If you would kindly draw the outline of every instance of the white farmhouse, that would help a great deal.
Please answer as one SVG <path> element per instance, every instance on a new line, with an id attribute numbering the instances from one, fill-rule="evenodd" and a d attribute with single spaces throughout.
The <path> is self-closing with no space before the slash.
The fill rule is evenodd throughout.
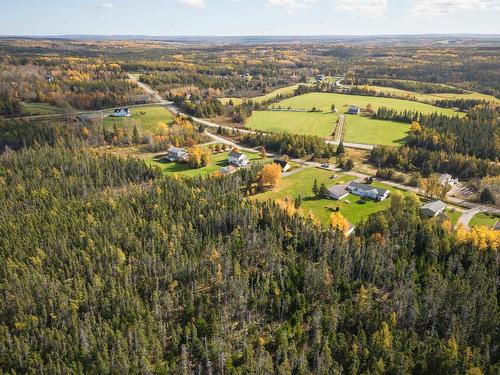
<path id="1" fill-rule="evenodd" d="M 250 163 L 247 156 L 244 154 L 240 152 L 234 150 L 229 153 L 228 158 L 228 163 L 235 166 L 240 167 L 248 165 Z"/>

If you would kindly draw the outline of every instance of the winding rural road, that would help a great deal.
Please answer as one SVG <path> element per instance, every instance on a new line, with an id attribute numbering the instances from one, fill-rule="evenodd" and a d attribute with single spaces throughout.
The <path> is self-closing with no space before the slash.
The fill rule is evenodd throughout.
<path id="1" fill-rule="evenodd" d="M 220 127 L 232 131 L 233 127 L 219 124 L 202 119 L 190 116 L 184 113 L 173 103 L 164 99 L 153 89 L 147 85 L 138 81 L 136 77 L 129 74 L 130 79 L 135 82 L 146 92 L 156 98 L 161 105 L 165 105 L 172 113 L 182 115 L 191 118 L 195 124 L 201 124 L 208 127 L 218 128 Z M 490 206 L 466 201 L 453 197 L 446 197 L 446 202 L 467 208 L 470 208 L 460 217 L 459 222 L 467 226 L 474 215 L 480 212 L 486 212 L 499 215 L 500 209 Z M 402 190 L 412 192 L 419 195 L 422 195 L 418 188 L 405 185 L 391 181 L 375 178 L 374 180 Z M 206 132 L 215 141 L 236 147 L 244 151 L 255 152 L 255 149 L 247 148 L 212 133 Z M 343 142 L 345 147 L 364 150 L 370 150 L 374 148 L 374 145 Z M 310 166 L 321 167 L 320 163 L 312 162 L 305 162 L 299 159 L 292 159 L 290 160 L 301 164 L 304 166 Z M 344 171 L 342 173 L 359 178 L 373 177 L 368 175 L 352 171 Z M 256 133 L 255 131 L 244 129 L 238 129 L 240 133 Z M 331 141 L 325 141 L 326 143 L 339 145 L 339 140 L 333 140 Z M 266 153 L 270 157 L 279 157 L 276 154 Z M 336 82 L 340 85 L 343 78 Z M 338 170 L 331 170 L 333 172 Z"/>

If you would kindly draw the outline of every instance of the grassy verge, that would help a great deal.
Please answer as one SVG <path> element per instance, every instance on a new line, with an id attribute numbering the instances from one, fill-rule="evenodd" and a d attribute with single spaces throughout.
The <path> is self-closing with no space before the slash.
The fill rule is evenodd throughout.
<path id="1" fill-rule="evenodd" d="M 473 217 L 469 224 L 470 227 L 484 226 L 489 227 L 491 228 L 496 222 L 496 221 L 500 220 L 500 217 L 497 216 L 484 213 L 479 213 Z"/>

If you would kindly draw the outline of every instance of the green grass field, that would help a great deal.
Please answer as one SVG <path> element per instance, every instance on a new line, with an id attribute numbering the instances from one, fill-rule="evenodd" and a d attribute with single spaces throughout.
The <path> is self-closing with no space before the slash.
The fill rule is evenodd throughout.
<path id="1" fill-rule="evenodd" d="M 350 223 L 355 224 L 360 222 L 365 219 L 371 214 L 388 208 L 390 204 L 390 197 L 382 202 L 368 201 L 362 204 L 359 197 L 350 194 L 342 200 L 338 201 L 314 197 L 312 192 L 313 180 L 318 179 L 318 185 L 324 183 L 328 186 L 345 183 L 354 179 L 354 177 L 343 175 L 339 175 L 338 179 L 330 179 L 333 173 L 331 171 L 315 168 L 307 168 L 302 171 L 287 177 L 283 178 L 279 187 L 275 189 L 257 195 L 253 198 L 260 200 L 272 200 L 289 198 L 293 199 L 302 194 L 302 208 L 306 216 L 310 212 L 316 217 L 320 219 L 323 224 L 328 225 L 332 211 L 327 206 L 340 204 L 340 212 Z M 385 188 L 394 191 L 397 189 L 378 183 L 373 183 L 374 186 Z M 401 191 L 402 194 L 408 194 L 405 192 Z M 351 203 L 345 203 L 346 200 Z"/>
<path id="2" fill-rule="evenodd" d="M 446 215 L 454 226 L 455 226 L 458 220 L 462 214 L 462 212 L 457 210 L 454 210 L 449 207 L 446 210 Z"/>
<path id="3" fill-rule="evenodd" d="M 257 111 L 246 121 L 246 126 L 252 129 L 276 132 L 288 132 L 298 134 L 307 134 L 325 137 L 330 136 L 333 132 L 338 115 L 345 112 L 348 106 L 353 105 L 364 107 L 370 103 L 373 109 L 385 106 L 401 111 L 406 109 L 418 111 L 424 113 L 432 113 L 436 112 L 451 115 L 458 113 L 450 109 L 444 109 L 418 102 L 405 100 L 386 98 L 348 95 L 329 93 L 310 93 L 280 101 L 275 107 L 306 109 L 315 107 L 324 111 L 323 113 Z M 402 144 L 407 136 L 410 128 L 408 124 L 390 121 L 376 120 L 358 115 L 346 115 L 346 129 L 344 141 L 349 142 L 367 144 L 398 145 Z M 332 114 L 330 110 L 333 103 L 336 107 L 339 114 Z"/>
<path id="4" fill-rule="evenodd" d="M 334 130 L 338 116 L 330 113 L 313 113 L 291 112 L 255 111 L 245 124 L 246 127 L 257 130 L 269 131 L 279 133 L 286 132 L 305 135 L 316 135 L 322 137 L 330 136 Z"/>
<path id="5" fill-rule="evenodd" d="M 244 101 L 251 100 L 257 103 L 270 100 L 275 98 L 276 96 L 280 94 L 284 95 L 289 94 L 295 91 L 300 84 L 295 84 L 297 85 L 293 85 L 280 88 L 273 91 L 264 95 L 248 98 L 239 98 L 235 97 L 229 98 L 218 98 L 225 106 L 231 99 L 234 105 L 239 105 Z M 312 83 L 306 83 L 306 85 L 310 85 Z"/>
<path id="6" fill-rule="evenodd" d="M 420 93 L 389 87 L 381 86 L 364 85 L 360 86 L 380 93 L 389 94 L 400 97 L 405 97 L 411 100 L 415 100 L 425 102 L 435 102 L 436 100 L 453 99 L 474 99 L 490 101 L 499 104 L 500 100 L 493 96 L 479 93 L 475 92 L 468 92 L 460 94 L 452 93 L 438 93 L 430 94 Z"/>
<path id="7" fill-rule="evenodd" d="M 61 113 L 62 109 L 53 105 L 45 103 L 27 103 L 23 102 L 22 104 L 24 112 L 28 113 L 30 115 L 48 115 L 52 114 Z"/>
<path id="8" fill-rule="evenodd" d="M 210 164 L 203 168 L 193 169 L 186 164 L 173 162 L 167 163 L 155 161 L 152 156 L 145 159 L 146 164 L 159 167 L 164 173 L 169 174 L 176 173 L 180 176 L 185 177 L 204 176 L 211 175 L 228 165 L 227 160 L 229 151 L 217 154 L 211 154 Z M 269 161 L 271 159 L 263 159 L 257 154 L 244 152 L 252 163 L 264 163 Z"/>
<path id="9" fill-rule="evenodd" d="M 427 104 L 413 101 L 389 98 L 366 96 L 351 95 L 332 93 L 317 93 L 315 92 L 286 99 L 275 104 L 276 107 L 280 106 L 284 108 L 291 107 L 293 108 L 308 109 L 315 107 L 324 111 L 329 111 L 334 103 L 339 113 L 344 113 L 349 106 L 357 106 L 364 109 L 369 103 L 374 111 L 381 107 L 388 107 L 399 111 L 406 110 L 414 110 L 426 114 L 434 113 L 436 112 L 452 116 L 459 114 L 451 109 L 444 109 Z"/>
<path id="10" fill-rule="evenodd" d="M 496 221 L 500 220 L 500 217 L 484 213 L 479 213 L 473 217 L 469 224 L 470 227 L 484 226 L 489 227 L 491 228 L 496 222 Z"/>
<path id="11" fill-rule="evenodd" d="M 405 123 L 372 119 L 356 115 L 346 115 L 346 129 L 344 141 L 348 142 L 365 144 L 398 145 L 402 144 L 409 133 L 410 125 Z"/>
<path id="12" fill-rule="evenodd" d="M 145 106 L 131 107 L 130 110 L 132 114 L 130 118 L 118 118 L 107 116 L 104 120 L 104 125 L 109 128 L 113 127 L 115 123 L 119 126 L 124 127 L 128 132 L 132 131 L 134 124 L 136 125 L 140 132 L 153 132 L 159 123 L 168 124 L 174 119 L 172 113 L 162 106 L 157 106 L 153 105 L 151 106 Z"/>

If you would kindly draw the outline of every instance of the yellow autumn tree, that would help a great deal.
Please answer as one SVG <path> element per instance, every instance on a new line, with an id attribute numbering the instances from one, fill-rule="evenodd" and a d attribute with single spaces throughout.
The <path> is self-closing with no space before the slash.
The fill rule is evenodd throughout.
<path id="1" fill-rule="evenodd" d="M 344 218 L 342 214 L 338 212 L 336 212 L 331 214 L 330 219 L 330 226 L 334 229 L 338 230 L 345 234 L 347 233 L 349 229 L 349 225 L 348 221 Z"/>
<path id="2" fill-rule="evenodd" d="M 199 168 L 204 167 L 208 165 L 210 161 L 210 152 L 207 150 L 196 146 L 189 149 L 189 154 L 188 165 L 189 165 L 194 168 Z"/>
<path id="3" fill-rule="evenodd" d="M 267 186 L 274 187 L 279 186 L 281 179 L 281 168 L 278 164 L 272 163 L 264 166 L 261 172 L 260 177 L 259 183 L 262 188 Z"/>

